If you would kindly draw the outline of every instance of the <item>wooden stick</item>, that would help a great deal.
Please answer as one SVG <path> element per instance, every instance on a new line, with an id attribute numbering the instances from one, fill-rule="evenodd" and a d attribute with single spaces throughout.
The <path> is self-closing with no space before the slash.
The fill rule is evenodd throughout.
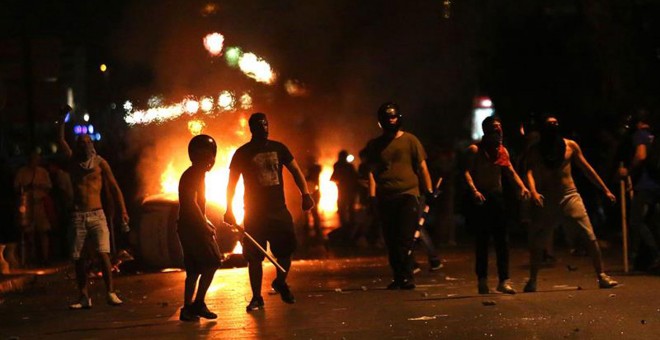
<path id="1" fill-rule="evenodd" d="M 620 182 L 620 192 L 621 196 L 620 201 L 621 211 L 622 233 L 623 252 L 624 272 L 627 273 L 629 272 L 628 254 L 628 242 L 627 227 L 626 204 L 626 182 L 624 178 Z"/>

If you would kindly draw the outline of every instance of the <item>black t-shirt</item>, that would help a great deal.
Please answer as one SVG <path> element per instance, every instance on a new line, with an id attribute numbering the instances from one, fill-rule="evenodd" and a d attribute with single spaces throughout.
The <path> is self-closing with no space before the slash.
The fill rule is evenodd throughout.
<path id="1" fill-rule="evenodd" d="M 230 163 L 230 170 L 242 173 L 245 187 L 244 202 L 246 211 L 272 211 L 286 208 L 285 201 L 282 172 L 283 166 L 293 161 L 293 156 L 285 145 L 277 141 L 267 140 L 265 143 L 261 142 L 249 142 L 237 149 Z"/>

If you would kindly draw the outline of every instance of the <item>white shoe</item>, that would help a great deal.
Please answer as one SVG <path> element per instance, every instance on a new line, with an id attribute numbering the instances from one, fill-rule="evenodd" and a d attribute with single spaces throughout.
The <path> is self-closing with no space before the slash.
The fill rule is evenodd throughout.
<path id="1" fill-rule="evenodd" d="M 69 308 L 77 310 L 82 309 L 89 309 L 92 307 L 92 303 L 91 298 L 83 296 L 81 296 L 79 301 L 80 302 L 69 305 Z"/>
<path id="2" fill-rule="evenodd" d="M 109 292 L 107 295 L 107 300 L 108 304 L 116 306 L 123 304 L 123 301 L 120 299 L 119 298 L 115 292 Z"/>

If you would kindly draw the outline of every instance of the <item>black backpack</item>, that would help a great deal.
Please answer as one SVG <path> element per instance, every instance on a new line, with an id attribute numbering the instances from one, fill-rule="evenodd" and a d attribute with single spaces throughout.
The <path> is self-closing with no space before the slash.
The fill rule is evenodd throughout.
<path id="1" fill-rule="evenodd" d="M 649 176 L 656 181 L 660 182 L 660 142 L 657 137 L 654 137 L 651 143 L 647 147 L 647 155 L 646 159 L 644 163 L 645 168 Z"/>

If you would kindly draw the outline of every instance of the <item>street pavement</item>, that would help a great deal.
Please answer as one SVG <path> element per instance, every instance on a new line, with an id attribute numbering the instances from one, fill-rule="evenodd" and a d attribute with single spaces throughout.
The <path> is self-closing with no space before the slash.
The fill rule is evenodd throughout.
<path id="1" fill-rule="evenodd" d="M 640 274 L 622 274 L 620 262 L 612 250 L 605 250 L 607 264 L 622 285 L 613 289 L 599 290 L 588 259 L 559 252 L 556 265 L 541 270 L 538 293 L 521 293 L 527 274 L 527 255 L 523 248 L 513 249 L 511 255 L 512 280 L 519 293 L 515 295 L 495 294 L 496 279 L 493 254 L 491 254 L 491 294 L 477 295 L 472 250 L 468 247 L 442 248 L 445 267 L 436 272 L 429 272 L 422 253 L 417 255 L 423 270 L 416 277 L 417 289 L 410 291 L 392 291 L 384 289 L 391 279 L 384 250 L 368 251 L 357 249 L 326 253 L 326 259 L 295 260 L 288 280 L 298 302 L 292 305 L 283 303 L 278 296 L 268 293 L 276 269 L 270 264 L 265 264 L 264 290 L 265 310 L 248 313 L 244 309 L 251 297 L 246 268 L 222 269 L 217 272 L 207 298 L 208 307 L 219 314 L 218 320 L 184 323 L 177 320 L 183 292 L 184 271 L 123 273 L 116 274 L 116 287 L 125 304 L 117 307 L 106 305 L 102 279 L 92 279 L 93 309 L 70 311 L 67 305 L 76 299 L 72 267 L 38 277 L 22 291 L 3 295 L 0 300 L 0 339 L 124 339 L 129 338 L 162 339 L 198 338 L 237 339 L 422 339 L 430 338 L 465 339 L 497 338 L 502 339 L 657 339 L 660 335 L 660 277 Z"/>

